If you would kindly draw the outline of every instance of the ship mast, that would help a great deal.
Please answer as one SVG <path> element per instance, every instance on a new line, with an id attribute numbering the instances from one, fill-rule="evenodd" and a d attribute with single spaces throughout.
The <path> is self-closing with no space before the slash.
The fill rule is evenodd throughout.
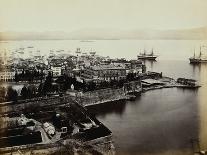
<path id="1" fill-rule="evenodd" d="M 152 49 L 151 55 L 153 56 L 154 55 L 153 48 Z"/>
<path id="2" fill-rule="evenodd" d="M 144 55 L 146 55 L 146 51 L 144 47 Z"/>
<path id="3" fill-rule="evenodd" d="M 201 45 L 200 48 L 200 52 L 199 57 L 200 59 L 202 54 L 201 51 Z"/>
<path id="4" fill-rule="evenodd" d="M 195 58 L 195 47 L 194 50 L 194 54 L 193 58 Z"/>

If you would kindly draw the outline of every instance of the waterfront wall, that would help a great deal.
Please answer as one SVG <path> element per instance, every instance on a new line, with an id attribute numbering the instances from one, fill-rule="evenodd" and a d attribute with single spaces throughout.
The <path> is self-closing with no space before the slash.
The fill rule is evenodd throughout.
<path id="1" fill-rule="evenodd" d="M 89 106 L 103 103 L 110 102 L 114 101 L 127 99 L 127 97 L 123 88 L 116 89 L 112 89 L 108 88 L 110 89 L 104 89 L 88 92 L 82 94 L 78 94 L 77 97 L 77 101 L 83 106 Z"/>
<path id="2" fill-rule="evenodd" d="M 140 80 L 136 80 L 138 81 L 133 81 L 126 83 L 125 83 L 123 88 L 125 93 L 128 94 L 134 94 L 141 93 L 142 89 L 142 85 Z"/>
<path id="3" fill-rule="evenodd" d="M 57 95 L 58 96 L 48 97 L 42 97 L 14 102 L 8 102 L 0 103 L 0 115 L 2 115 L 8 113 L 16 112 L 21 113 L 22 110 L 30 111 L 29 110 L 33 112 L 36 110 L 38 111 L 42 108 L 46 107 L 46 108 L 55 106 L 59 106 L 65 104 L 79 103 L 80 105 L 85 106 L 95 105 L 98 104 L 110 102 L 121 100 L 125 100 L 128 99 L 127 93 L 137 92 L 141 93 L 142 89 L 140 81 L 133 81 L 128 83 L 127 83 L 121 88 L 109 88 L 86 92 L 84 93 L 80 92 L 76 92 L 75 91 L 73 95 L 65 95 L 61 97 Z"/>
<path id="4" fill-rule="evenodd" d="M 40 110 L 42 108 L 46 107 L 48 108 L 53 106 L 57 106 L 70 103 L 74 103 L 75 102 L 72 96 L 67 96 L 61 97 L 57 96 L 59 97 L 42 97 L 29 100 L 24 100 L 16 102 L 10 102 L 0 103 L 0 113 L 1 115 L 9 113 L 16 112 L 21 113 L 21 111 L 26 110 L 33 110 L 31 111 L 35 112 L 35 110 Z"/>
<path id="5" fill-rule="evenodd" d="M 31 111 L 34 112 L 42 109 L 43 108 L 47 108 L 57 106 L 55 107 L 60 106 L 65 104 L 69 104 L 78 103 L 83 106 L 87 106 L 92 105 L 104 103 L 114 101 L 127 99 L 127 97 L 125 93 L 123 88 L 118 88 L 120 89 L 104 89 L 83 93 L 78 93 L 74 96 L 67 95 L 62 97 L 46 97 L 38 98 L 30 100 L 26 100 L 17 102 L 10 102 L 0 103 L 0 114 L 2 115 L 11 113 L 15 113 L 15 112 L 20 114 L 23 110 L 27 112 Z"/>
<path id="6" fill-rule="evenodd" d="M 102 90 L 95 91 L 84 93 L 76 93 L 76 95 L 74 96 L 66 95 L 68 96 L 58 97 L 44 97 L 30 100 L 26 100 L 17 102 L 10 102 L 0 103 L 0 114 L 2 115 L 10 113 L 16 113 L 14 112 L 21 113 L 21 111 L 33 110 L 31 111 L 34 112 L 36 111 L 34 110 L 40 110 L 45 107 L 47 108 L 55 106 L 58 106 L 66 104 L 71 104 L 77 102 L 83 106 L 95 104 L 99 104 L 99 103 L 108 101 L 109 102 L 114 100 L 125 99 L 126 99 L 123 89 L 104 89 Z"/>
<path id="7" fill-rule="evenodd" d="M 126 100 L 129 99 L 128 96 L 129 98 L 128 94 L 135 93 L 135 94 L 140 93 L 141 93 L 142 89 L 142 86 L 140 80 L 136 81 L 132 81 L 124 84 L 125 85 L 121 88 L 113 89 L 112 88 L 96 90 L 97 91 L 92 91 L 84 93 L 81 94 L 81 93 L 77 95 L 77 101 L 83 106 L 90 106 L 94 105 L 99 104 L 116 101 L 122 100 Z"/>

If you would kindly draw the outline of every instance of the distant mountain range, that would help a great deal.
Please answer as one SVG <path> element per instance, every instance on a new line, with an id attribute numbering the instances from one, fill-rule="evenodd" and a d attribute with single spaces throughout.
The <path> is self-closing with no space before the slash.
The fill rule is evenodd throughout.
<path id="1" fill-rule="evenodd" d="M 94 40 L 115 39 L 161 39 L 166 40 L 164 39 L 192 40 L 202 40 L 207 39 L 207 27 L 201 27 L 199 28 L 188 29 L 172 30 L 129 30 L 107 29 L 83 29 L 71 32 L 56 31 L 38 32 L 0 32 L 0 40 L 52 40 L 59 39 L 57 40 L 63 39 L 90 40 Z"/>

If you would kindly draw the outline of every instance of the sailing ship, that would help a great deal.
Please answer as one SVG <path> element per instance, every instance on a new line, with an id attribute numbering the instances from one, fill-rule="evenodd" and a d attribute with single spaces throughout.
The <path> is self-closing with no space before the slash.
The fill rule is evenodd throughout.
<path id="1" fill-rule="evenodd" d="M 203 46 L 201 47 L 200 45 L 200 52 L 198 56 L 197 57 L 194 49 L 194 53 L 193 57 L 190 57 L 189 59 L 190 63 L 207 63 L 207 56 L 204 56 L 202 52 L 202 47 L 206 47 L 207 46 Z"/>
<path id="2" fill-rule="evenodd" d="M 155 55 L 154 56 L 154 52 L 153 48 L 150 54 L 146 54 L 146 50 L 144 48 L 144 53 L 140 53 L 137 57 L 138 59 L 147 60 L 157 60 L 155 59 L 159 56 Z"/>

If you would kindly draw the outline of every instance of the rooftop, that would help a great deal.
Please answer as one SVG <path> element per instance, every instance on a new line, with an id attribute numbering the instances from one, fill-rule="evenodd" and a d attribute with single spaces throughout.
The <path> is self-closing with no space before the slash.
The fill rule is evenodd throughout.
<path id="1" fill-rule="evenodd" d="M 108 64 L 110 65 L 106 65 L 94 66 L 90 67 L 94 70 L 121 70 L 119 69 L 124 70 L 126 69 L 124 67 L 120 65 L 121 66 L 116 66 L 112 64 Z"/>

